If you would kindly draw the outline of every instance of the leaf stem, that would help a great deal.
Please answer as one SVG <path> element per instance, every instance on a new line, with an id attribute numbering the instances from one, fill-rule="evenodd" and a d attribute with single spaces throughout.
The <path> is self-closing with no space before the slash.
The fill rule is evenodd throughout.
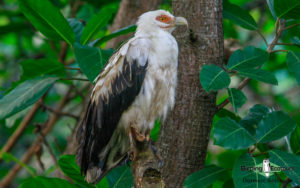
<path id="1" fill-rule="evenodd" d="M 300 23 L 296 23 L 296 24 L 291 25 L 284 28 L 284 30 L 286 30 L 300 25 Z"/>
<path id="2" fill-rule="evenodd" d="M 290 51 L 286 50 L 280 49 L 282 50 L 274 50 L 269 53 L 283 52 L 288 52 Z"/>
<path id="3" fill-rule="evenodd" d="M 294 46 L 300 47 L 300 45 L 299 44 L 289 43 L 276 43 L 276 45 L 281 45 Z"/>
<path id="4" fill-rule="evenodd" d="M 256 30 L 257 32 L 261 37 L 264 41 L 267 47 L 268 47 L 268 43 L 266 39 L 260 30 Z"/>
<path id="5" fill-rule="evenodd" d="M 88 79 L 80 78 L 62 78 L 59 80 L 72 80 L 85 81 L 90 81 Z"/>

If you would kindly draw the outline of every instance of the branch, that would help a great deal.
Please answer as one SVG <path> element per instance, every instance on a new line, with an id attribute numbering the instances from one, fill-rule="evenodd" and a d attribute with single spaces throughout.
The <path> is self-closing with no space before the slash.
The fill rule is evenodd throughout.
<path id="1" fill-rule="evenodd" d="M 7 175 L 4 177 L 3 178 L 0 183 L 0 187 L 8 187 L 8 186 L 13 180 L 17 174 L 22 168 L 23 167 L 18 164 L 15 164 L 13 168 L 9 171 Z M 23 156 L 21 160 L 24 163 L 28 163 L 33 155 L 35 153 L 36 149 L 43 140 L 43 139 L 40 135 Z M 43 128 L 42 132 L 45 136 L 50 132 L 57 121 L 59 117 L 59 115 L 57 114 L 53 114 L 53 115 L 46 124 L 44 130 Z M 66 94 L 65 94 L 63 98 L 56 109 L 56 111 L 61 111 L 65 105 L 68 98 L 71 92 L 72 87 L 70 87 Z"/>
<path id="2" fill-rule="evenodd" d="M 296 24 L 291 25 L 284 28 L 284 30 L 286 30 L 300 25 L 300 23 L 296 23 Z"/>
<path id="3" fill-rule="evenodd" d="M 300 45 L 299 44 L 289 43 L 276 43 L 276 45 L 281 45 L 294 46 L 300 47 Z"/>
<path id="4" fill-rule="evenodd" d="M 59 80 L 72 80 L 85 81 L 90 81 L 88 79 L 78 78 L 62 78 Z"/>
<path id="5" fill-rule="evenodd" d="M 42 107 L 51 112 L 62 116 L 66 116 L 71 117 L 77 120 L 79 120 L 79 117 L 70 113 L 58 111 L 44 104 L 42 104 Z"/>
<path id="6" fill-rule="evenodd" d="M 289 178 L 288 178 L 282 182 L 282 184 L 281 188 L 285 188 L 289 185 L 288 184 L 292 182 L 293 181 Z"/>
<path id="7" fill-rule="evenodd" d="M 256 30 L 259 35 L 261 36 L 264 41 L 267 47 L 268 46 L 269 46 L 267 41 L 263 34 L 262 34 L 260 30 Z"/>
<path id="8" fill-rule="evenodd" d="M 157 154 L 154 153 L 153 148 L 154 147 L 152 141 L 147 141 L 143 143 L 139 142 L 136 142 L 137 145 L 136 150 L 137 155 L 136 156 L 135 160 L 132 161 L 131 169 L 134 180 L 133 179 L 134 185 L 134 187 L 140 188 L 147 187 L 165 187 L 165 184 L 162 178 L 161 172 L 160 171 L 163 163 L 161 162 L 160 158 L 158 158 Z"/>
<path id="9" fill-rule="evenodd" d="M 40 100 L 36 103 L 34 105 L 31 109 L 23 119 L 21 123 L 11 136 L 9 138 L 5 145 L 3 147 L 0 153 L 0 157 L 1 155 L 1 153 L 8 152 L 12 149 L 24 131 L 31 121 L 35 115 L 37 111 L 40 107 L 42 102 L 41 102 L 45 96 L 46 95 L 44 95 L 41 100 Z"/>
<path id="10" fill-rule="evenodd" d="M 65 66 L 65 69 L 72 70 L 77 70 L 78 72 L 82 72 L 80 68 L 77 68 Z"/>

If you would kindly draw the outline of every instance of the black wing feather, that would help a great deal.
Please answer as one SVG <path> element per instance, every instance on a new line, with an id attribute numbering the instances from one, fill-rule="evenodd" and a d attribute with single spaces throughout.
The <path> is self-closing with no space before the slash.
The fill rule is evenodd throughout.
<path id="1" fill-rule="evenodd" d="M 131 64 L 125 58 L 122 71 L 117 75 L 112 84 L 112 94 L 110 94 L 108 99 L 104 100 L 101 98 L 98 99 L 98 104 L 92 101 L 89 102 L 87 111 L 78 131 L 77 137 L 79 145 L 77 152 L 77 161 L 81 167 L 81 171 L 84 175 L 89 168 L 96 166 L 104 170 L 107 158 L 107 157 L 101 161 L 98 156 L 102 150 L 109 142 L 114 132 L 123 113 L 133 102 L 135 98 L 139 93 L 141 89 L 145 76 L 148 62 L 142 67 L 135 59 Z"/>

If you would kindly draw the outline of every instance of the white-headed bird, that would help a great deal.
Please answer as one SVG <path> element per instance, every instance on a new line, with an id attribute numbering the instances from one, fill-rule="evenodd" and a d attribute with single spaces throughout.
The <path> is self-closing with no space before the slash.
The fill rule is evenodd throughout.
<path id="1" fill-rule="evenodd" d="M 105 67 L 96 79 L 95 85 L 91 95 L 86 114 L 78 130 L 77 139 L 79 146 L 77 152 L 77 161 L 81 168 L 81 172 L 86 175 L 86 180 L 91 183 L 96 183 L 108 173 L 111 169 L 124 161 L 129 155 L 134 156 L 130 158 L 135 159 L 134 149 L 136 140 L 137 142 L 149 141 L 149 135 L 156 119 L 164 119 L 168 111 L 173 108 L 175 101 L 175 91 L 177 80 L 178 46 L 176 40 L 171 34 L 175 27 L 181 25 L 187 25 L 186 19 L 182 17 L 176 17 L 164 10 L 157 10 L 144 13 L 138 19 L 136 32 L 133 38 L 121 46 L 119 50 L 112 55 Z"/>

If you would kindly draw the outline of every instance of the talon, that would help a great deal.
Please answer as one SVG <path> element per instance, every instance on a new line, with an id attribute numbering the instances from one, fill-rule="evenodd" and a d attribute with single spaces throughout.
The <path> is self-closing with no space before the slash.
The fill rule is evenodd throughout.
<path id="1" fill-rule="evenodd" d="M 131 126 L 130 128 L 134 138 L 138 141 L 140 142 L 144 142 L 146 138 L 145 135 L 144 135 L 140 133 L 139 132 L 135 127 Z"/>
<path id="2" fill-rule="evenodd" d="M 131 151 L 129 151 L 129 157 L 130 161 L 134 161 L 136 157 L 135 151 L 131 149 Z"/>
<path id="3" fill-rule="evenodd" d="M 146 134 L 146 140 L 148 143 L 150 139 L 150 135 L 148 134 Z"/>

